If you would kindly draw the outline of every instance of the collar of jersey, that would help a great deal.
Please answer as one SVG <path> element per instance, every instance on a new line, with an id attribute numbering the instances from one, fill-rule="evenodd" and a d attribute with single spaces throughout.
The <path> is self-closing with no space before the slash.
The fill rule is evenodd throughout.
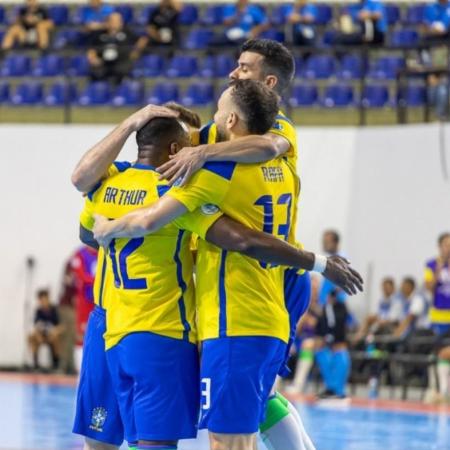
<path id="1" fill-rule="evenodd" d="M 154 166 L 137 163 L 136 163 L 132 165 L 132 168 L 143 170 L 147 170 L 156 171 L 156 168 Z"/>

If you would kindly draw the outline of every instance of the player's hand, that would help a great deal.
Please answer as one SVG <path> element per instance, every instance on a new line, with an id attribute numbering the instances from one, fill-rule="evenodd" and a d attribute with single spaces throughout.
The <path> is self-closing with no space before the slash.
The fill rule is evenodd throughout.
<path id="1" fill-rule="evenodd" d="M 363 292 L 363 280 L 360 274 L 350 266 L 349 261 L 339 256 L 332 256 L 327 258 L 327 263 L 325 271 L 323 272 L 323 276 L 331 281 L 343 290 L 349 295 L 354 295 L 359 291 Z"/>
<path id="2" fill-rule="evenodd" d="M 137 131 L 141 129 L 146 123 L 155 118 L 160 117 L 177 118 L 179 115 L 179 113 L 168 108 L 151 104 L 149 104 L 131 115 L 124 121 L 124 125 L 132 131 Z"/>
<path id="3" fill-rule="evenodd" d="M 94 221 L 94 226 L 92 231 L 95 239 L 101 247 L 103 247 L 106 251 L 112 239 L 107 236 L 108 223 L 108 219 L 106 217 L 96 214 L 94 216 L 95 223 Z"/>
<path id="4" fill-rule="evenodd" d="M 206 162 L 206 156 L 204 150 L 207 146 L 202 145 L 195 147 L 185 147 L 176 154 L 170 156 L 170 160 L 156 169 L 160 174 L 160 179 L 166 179 L 171 186 L 178 180 L 177 185 L 182 186 L 186 184 L 189 180 Z"/>

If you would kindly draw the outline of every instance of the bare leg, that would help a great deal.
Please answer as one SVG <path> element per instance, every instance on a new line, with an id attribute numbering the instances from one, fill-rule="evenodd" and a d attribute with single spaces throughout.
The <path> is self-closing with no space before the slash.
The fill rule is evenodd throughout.
<path id="1" fill-rule="evenodd" d="M 49 41 L 50 31 L 52 28 L 52 23 L 49 21 L 44 21 L 40 23 L 39 23 L 36 28 L 37 36 L 37 40 L 39 49 L 43 50 L 47 49 L 49 45 Z"/>
<path id="2" fill-rule="evenodd" d="M 222 434 L 209 432 L 210 444 L 210 450 L 256 450 L 256 434 Z"/>
<path id="3" fill-rule="evenodd" d="M 5 36 L 2 43 L 2 50 L 9 50 L 18 42 L 21 44 L 25 43 L 26 37 L 26 33 L 24 29 L 19 25 L 14 25 L 10 27 Z"/>
<path id="4" fill-rule="evenodd" d="M 85 438 L 85 442 L 84 445 L 83 450 L 118 450 L 120 449 L 116 446 L 104 443 L 94 440 L 93 439 Z"/>

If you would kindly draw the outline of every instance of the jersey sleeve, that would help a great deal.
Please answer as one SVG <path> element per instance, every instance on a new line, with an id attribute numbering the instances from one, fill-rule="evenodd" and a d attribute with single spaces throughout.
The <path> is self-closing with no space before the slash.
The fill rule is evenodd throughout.
<path id="1" fill-rule="evenodd" d="M 281 136 L 289 142 L 290 146 L 286 156 L 294 156 L 296 149 L 297 137 L 295 128 L 291 122 L 285 117 L 281 115 L 278 115 L 275 123 L 269 131 L 269 133 L 275 134 Z"/>
<path id="2" fill-rule="evenodd" d="M 94 206 L 91 200 L 87 197 L 86 197 L 84 206 L 80 214 L 80 225 L 87 229 L 87 230 L 92 231 L 94 224 L 94 220 L 93 216 L 94 212 Z"/>
<path id="3" fill-rule="evenodd" d="M 212 208 L 213 207 L 205 208 L 201 207 L 193 212 L 186 213 L 178 218 L 173 222 L 178 228 L 187 230 L 193 233 L 199 237 L 205 239 L 207 232 L 212 225 L 223 215 L 221 211 L 216 207 Z"/>
<path id="4" fill-rule="evenodd" d="M 430 283 L 430 282 L 434 282 L 435 278 L 435 276 L 433 270 L 429 267 L 427 266 L 424 271 L 424 281 Z"/>
<path id="5" fill-rule="evenodd" d="M 201 207 L 208 207 L 212 205 L 220 207 L 229 189 L 231 180 L 234 170 L 236 164 L 228 162 L 211 162 L 204 165 L 203 169 L 196 173 L 189 183 L 183 187 L 174 187 L 166 194 L 182 203 L 191 213 Z"/>

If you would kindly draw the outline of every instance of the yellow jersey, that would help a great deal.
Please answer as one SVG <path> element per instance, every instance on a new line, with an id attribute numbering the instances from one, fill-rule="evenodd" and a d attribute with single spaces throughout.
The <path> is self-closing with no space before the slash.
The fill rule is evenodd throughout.
<path id="1" fill-rule="evenodd" d="M 220 213 L 204 214 L 199 210 L 185 215 L 153 234 L 140 238 L 131 239 L 123 238 L 112 240 L 106 256 L 106 265 L 99 269 L 106 272 L 103 282 L 103 294 L 100 293 L 102 283 L 99 284 L 99 298 L 103 298 L 103 305 L 106 309 L 106 317 L 107 327 L 105 337 L 106 350 L 117 344 L 124 336 L 134 332 L 146 331 L 178 339 L 184 339 L 194 343 L 197 339 L 195 321 L 195 296 L 193 278 L 193 263 L 190 248 L 191 230 L 203 238 L 211 225 L 220 217 Z M 153 167 L 140 164 L 116 163 L 117 173 L 103 180 L 87 197 L 81 221 L 87 229 L 92 229 L 93 223 L 92 213 L 100 214 L 111 219 L 118 218 L 134 210 L 151 205 L 169 190 L 167 183 L 159 181 L 159 175 Z"/>
<path id="2" fill-rule="evenodd" d="M 297 134 L 294 124 L 286 117 L 282 111 L 279 111 L 275 123 L 268 132 L 274 134 L 281 136 L 289 142 L 290 148 L 283 156 L 287 161 L 291 169 L 297 178 L 297 192 L 292 205 L 293 211 L 293 218 L 291 226 L 291 231 L 289 237 L 288 242 L 294 245 L 299 245 L 296 241 L 296 236 L 298 209 L 298 204 L 300 193 L 300 180 L 298 176 L 297 166 L 298 154 Z M 212 120 L 200 130 L 200 144 L 212 144 L 217 142 L 217 130 L 216 125 Z"/>
<path id="3" fill-rule="evenodd" d="M 289 337 L 289 321 L 284 300 L 284 267 L 269 267 L 255 260 L 234 252 L 226 252 L 201 239 L 198 244 L 197 263 L 197 292 L 198 328 L 200 340 L 228 336 L 272 336 L 287 342 Z M 205 210 L 219 209 L 224 213 L 248 227 L 276 235 L 287 241 L 292 220 L 292 203 L 296 190 L 296 179 L 284 159 L 278 159 L 258 164 L 238 164 L 231 162 L 208 162 L 190 181 L 185 187 L 174 187 L 167 194 L 184 204 L 189 211 L 194 211 L 201 207 Z"/>

